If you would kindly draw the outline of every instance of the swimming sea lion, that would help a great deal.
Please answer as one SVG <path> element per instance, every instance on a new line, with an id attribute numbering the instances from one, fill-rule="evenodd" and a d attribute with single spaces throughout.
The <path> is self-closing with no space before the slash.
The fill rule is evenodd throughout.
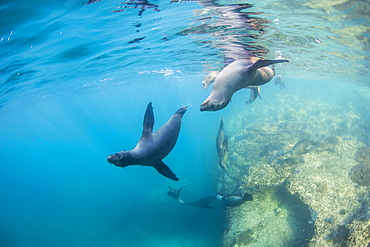
<path id="1" fill-rule="evenodd" d="M 183 205 L 186 203 L 181 199 L 180 194 L 181 190 L 185 187 L 185 185 L 180 188 L 181 189 L 176 190 L 169 186 L 168 185 L 169 189 L 169 192 L 168 190 L 167 195 L 176 199 L 179 203 L 179 204 Z"/>
<path id="2" fill-rule="evenodd" d="M 253 57 L 254 58 L 237 60 L 225 67 L 217 76 L 213 84 L 211 93 L 205 101 L 201 104 L 200 109 L 202 111 L 216 111 L 222 109 L 227 106 L 230 101 L 233 94 L 240 89 L 250 86 L 259 86 L 265 84 L 271 80 L 274 75 L 274 71 L 270 68 L 265 66 L 277 63 L 287 62 L 289 61 L 284 59 L 274 60 L 264 60 L 259 58 Z"/>
<path id="3" fill-rule="evenodd" d="M 281 90 L 282 87 L 283 88 L 285 89 L 286 88 L 285 85 L 283 77 L 281 75 L 277 75 L 279 76 L 276 76 L 274 82 L 275 86 L 278 86 L 279 84 Z"/>
<path id="4" fill-rule="evenodd" d="M 235 195 L 231 195 L 225 196 L 220 193 L 215 197 L 226 206 L 232 207 L 236 207 L 242 205 L 244 202 L 253 200 L 253 198 L 251 194 L 245 193 L 243 197 Z"/>
<path id="5" fill-rule="evenodd" d="M 212 209 L 213 207 L 208 204 L 212 203 L 216 198 L 216 196 L 214 195 L 210 195 L 205 197 L 204 197 L 194 202 L 190 202 L 185 204 L 188 205 L 198 207 L 200 207 L 208 209 Z"/>
<path id="6" fill-rule="evenodd" d="M 248 101 L 246 101 L 246 104 L 247 106 L 251 104 L 257 97 L 257 96 L 261 98 L 259 99 L 262 99 L 260 95 L 260 86 L 249 86 L 251 87 L 247 87 L 251 90 L 250 93 L 250 97 Z"/>
<path id="7" fill-rule="evenodd" d="M 287 155 L 291 157 L 295 157 L 302 154 L 305 154 L 313 150 L 317 144 L 316 142 L 306 139 L 302 139 L 295 144 L 290 151 L 287 152 Z"/>
<path id="8" fill-rule="evenodd" d="M 173 180 L 177 181 L 179 180 L 169 167 L 163 163 L 162 159 L 167 156 L 176 144 L 181 125 L 182 116 L 188 108 L 185 106 L 179 109 L 168 121 L 168 122 L 161 127 L 154 133 L 152 132 L 154 124 L 154 115 L 151 101 L 147 106 L 144 118 L 142 135 L 135 148 L 129 151 L 122 151 L 108 156 L 108 162 L 120 167 L 124 168 L 127 166 L 133 165 L 152 166 L 161 174 Z"/>
<path id="9" fill-rule="evenodd" d="M 219 71 L 210 71 L 204 78 L 202 82 L 204 90 L 205 89 L 207 89 L 212 82 L 214 82 L 215 79 L 219 73 Z"/>
<path id="10" fill-rule="evenodd" d="M 228 157 L 228 139 L 224 132 L 223 127 L 223 119 L 222 117 L 220 124 L 219 130 L 217 136 L 216 143 L 217 151 L 219 158 L 219 163 L 222 169 L 226 170 L 226 164 Z"/>

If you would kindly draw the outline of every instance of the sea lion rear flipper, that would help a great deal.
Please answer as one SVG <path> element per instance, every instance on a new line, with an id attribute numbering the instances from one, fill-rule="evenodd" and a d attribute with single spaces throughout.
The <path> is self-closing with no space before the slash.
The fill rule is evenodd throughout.
<path id="1" fill-rule="evenodd" d="M 259 68 L 268 66 L 276 63 L 289 62 L 289 60 L 284 59 L 268 60 L 260 59 L 256 61 L 250 68 L 250 69 L 257 70 Z"/>
<path id="2" fill-rule="evenodd" d="M 153 166 L 158 172 L 164 176 L 173 180 L 177 181 L 179 180 L 176 175 L 172 172 L 170 168 L 161 161 L 160 162 L 156 164 Z"/>
<path id="3" fill-rule="evenodd" d="M 243 197 L 243 200 L 246 201 L 252 201 L 253 200 L 253 196 L 251 194 L 247 193 L 245 193 Z"/>
<path id="4" fill-rule="evenodd" d="M 152 133 L 153 128 L 154 124 L 154 115 L 153 111 L 152 102 L 150 102 L 147 106 L 146 111 L 144 116 L 143 125 L 143 129 L 142 136 Z"/>

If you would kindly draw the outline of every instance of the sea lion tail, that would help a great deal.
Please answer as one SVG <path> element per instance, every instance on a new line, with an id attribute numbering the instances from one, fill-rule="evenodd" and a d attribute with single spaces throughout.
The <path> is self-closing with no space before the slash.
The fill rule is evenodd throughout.
<path id="1" fill-rule="evenodd" d="M 180 191 L 185 187 L 187 186 L 185 185 L 184 185 L 179 189 L 178 190 L 179 195 L 180 193 Z"/>
<path id="2" fill-rule="evenodd" d="M 171 179 L 175 181 L 177 181 L 179 180 L 176 175 L 172 172 L 170 168 L 161 161 L 160 162 L 154 165 L 153 167 L 161 174 L 166 177 Z"/>

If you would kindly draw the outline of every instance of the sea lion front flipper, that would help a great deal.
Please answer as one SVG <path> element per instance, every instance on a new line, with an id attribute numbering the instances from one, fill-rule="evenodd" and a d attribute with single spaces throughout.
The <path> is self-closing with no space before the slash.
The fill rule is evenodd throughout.
<path id="1" fill-rule="evenodd" d="M 262 101 L 262 98 L 260 94 L 260 86 L 257 86 L 256 89 L 255 89 L 258 96 Z"/>
<path id="2" fill-rule="evenodd" d="M 179 179 L 177 177 L 171 170 L 168 166 L 163 163 L 163 161 L 161 161 L 159 162 L 153 166 L 159 173 L 166 177 L 171 179 L 175 181 L 178 181 Z"/>
<path id="3" fill-rule="evenodd" d="M 152 102 L 150 102 L 147 106 L 144 117 L 143 124 L 143 129 L 142 136 L 146 135 L 151 134 L 153 129 L 154 123 L 154 115 L 153 111 Z"/>
<path id="4" fill-rule="evenodd" d="M 284 59 L 268 60 L 261 59 L 257 60 L 254 64 L 250 66 L 250 69 L 255 70 L 257 70 L 259 68 L 268 66 L 276 63 L 289 62 L 289 60 Z"/>
<path id="5" fill-rule="evenodd" d="M 227 150 L 228 148 L 228 139 L 226 135 L 224 133 L 224 138 L 221 144 L 221 146 L 223 150 Z M 224 127 L 224 120 L 225 119 L 221 118 L 220 128 L 219 129 L 223 131 Z"/>

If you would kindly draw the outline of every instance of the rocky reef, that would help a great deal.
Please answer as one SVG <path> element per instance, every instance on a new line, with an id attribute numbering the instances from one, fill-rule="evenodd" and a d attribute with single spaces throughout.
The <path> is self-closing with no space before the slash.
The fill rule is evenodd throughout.
<path id="1" fill-rule="evenodd" d="M 369 125 L 363 122 L 365 118 L 355 106 L 335 104 L 317 96 L 305 97 L 296 93 L 280 92 L 271 97 L 255 104 L 239 113 L 235 113 L 231 119 L 225 119 L 225 131 L 229 133 L 229 157 L 226 172 L 222 171 L 220 175 L 219 190 L 232 192 L 236 190 L 253 194 L 254 200 L 235 208 L 227 208 L 227 226 L 224 233 L 223 246 L 345 246 L 370 246 L 370 169 L 370 149 L 367 145 L 368 141 L 363 139 L 370 130 Z"/>

